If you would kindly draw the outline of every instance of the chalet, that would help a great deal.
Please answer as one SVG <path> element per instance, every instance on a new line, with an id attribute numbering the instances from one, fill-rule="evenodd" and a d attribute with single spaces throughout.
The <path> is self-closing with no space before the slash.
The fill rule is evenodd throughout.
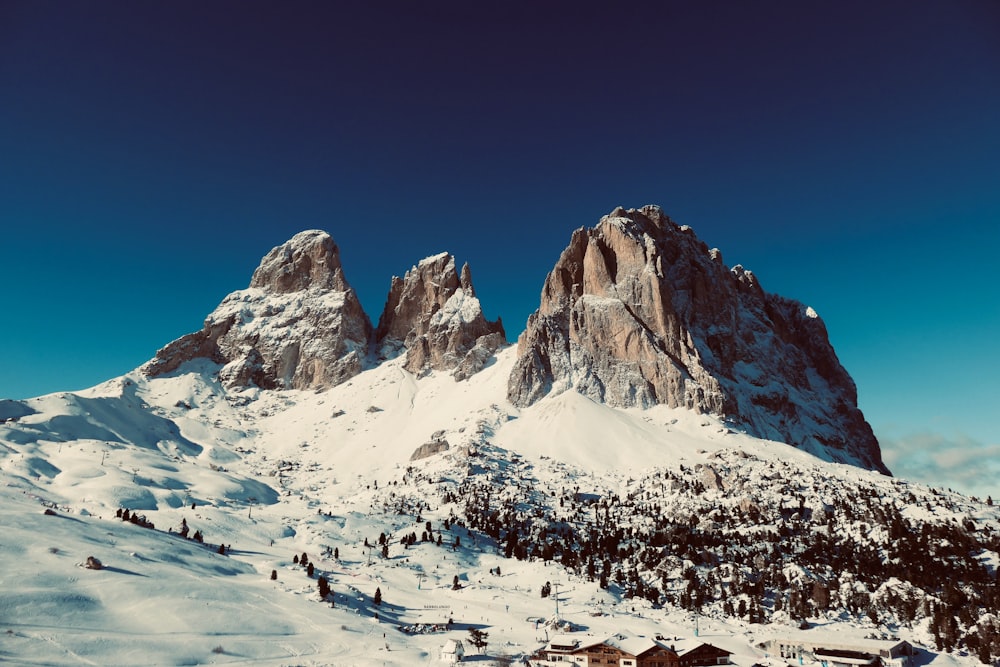
<path id="1" fill-rule="evenodd" d="M 783 634 L 764 643 L 763 648 L 787 660 L 818 662 L 824 667 L 877 667 L 881 665 L 885 667 L 912 667 L 914 652 L 913 646 L 904 640 L 852 639 L 830 633 L 803 631 Z"/>
<path id="2" fill-rule="evenodd" d="M 731 652 L 725 650 L 714 646 L 714 645 L 702 643 L 696 647 L 680 655 L 679 660 L 680 667 L 705 667 L 717 665 L 726 665 L 730 664 L 730 660 Z"/>
<path id="3" fill-rule="evenodd" d="M 676 651 L 660 641 L 638 636 L 634 637 L 618 634 L 601 641 L 594 640 L 592 637 L 579 639 L 568 635 L 562 635 L 554 637 L 543 652 L 548 663 L 564 663 L 586 667 L 681 667 Z"/>
<path id="4" fill-rule="evenodd" d="M 444 645 L 440 652 L 440 660 L 445 663 L 454 664 L 462 661 L 464 654 L 464 648 L 462 640 L 450 639 Z"/>
<path id="5" fill-rule="evenodd" d="M 592 637 L 579 637 L 563 634 L 553 636 L 543 651 L 545 658 L 551 662 L 573 662 L 572 654 L 586 645 L 584 639 L 589 639 L 591 644 L 597 641 Z"/>

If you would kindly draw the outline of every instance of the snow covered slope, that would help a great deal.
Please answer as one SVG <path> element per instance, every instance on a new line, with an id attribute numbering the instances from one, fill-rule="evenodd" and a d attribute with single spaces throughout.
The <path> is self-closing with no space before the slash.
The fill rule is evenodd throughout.
<path id="1" fill-rule="evenodd" d="M 800 449 L 732 432 L 717 419 L 680 408 L 616 409 L 569 391 L 517 409 L 505 397 L 515 350 L 507 347 L 465 382 L 438 371 L 413 376 L 399 356 L 325 391 L 226 388 L 218 379 L 219 365 L 198 358 L 154 379 L 137 372 L 90 389 L 0 404 L 0 514 L 5 533 L 0 550 L 0 659 L 17 664 L 234 664 L 395 665 L 434 664 L 447 638 L 467 641 L 470 627 L 488 632 L 490 661 L 529 657 L 546 642 L 558 598 L 560 625 L 595 635 L 662 635 L 693 643 L 694 608 L 703 639 L 734 652 L 737 664 L 767 663 L 760 641 L 804 615 L 849 637 L 892 631 L 932 649 L 938 612 L 953 591 L 933 589 L 921 571 L 955 561 L 955 582 L 975 617 L 956 617 L 959 639 L 993 623 L 987 595 L 996 577 L 998 513 L 991 505 L 813 457 Z M 913 533 L 941 559 L 898 553 L 911 543 L 895 531 Z M 974 660 L 926 651 L 921 659 L 945 666 Z M 849 558 L 831 561 L 815 551 L 819 538 L 832 554 L 853 545 Z M 825 590 L 826 604 L 800 595 L 806 585 Z M 321 601 L 316 581 L 325 576 L 334 595 Z M 80 567 L 90 555 L 105 563 L 101 571 Z M 182 527 L 204 535 L 204 544 L 180 536 Z M 990 585 L 968 573 L 977 567 L 994 577 Z M 304 553 L 314 566 L 313 577 L 296 562 Z M 555 596 L 540 597 L 544 582 L 558 584 Z M 138 523 L 115 516 L 126 507 Z"/>

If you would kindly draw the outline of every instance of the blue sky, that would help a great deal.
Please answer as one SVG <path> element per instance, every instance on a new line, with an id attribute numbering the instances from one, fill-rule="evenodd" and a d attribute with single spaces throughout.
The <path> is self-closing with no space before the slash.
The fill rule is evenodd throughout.
<path id="1" fill-rule="evenodd" d="M 165 343 L 194 329 L 228 292 L 245 287 L 261 255 L 303 229 L 325 228 L 340 244 L 346 275 L 374 320 L 381 311 L 391 276 L 444 249 L 469 262 L 487 317 L 501 316 L 512 340 L 537 305 L 542 282 L 576 227 L 591 225 L 615 207 L 654 203 L 759 277 L 765 289 L 809 303 L 824 317 L 840 359 L 859 385 L 861 406 L 882 442 L 887 463 L 897 474 L 974 493 L 1000 495 L 1000 351 L 1000 294 L 995 280 L 1000 242 L 1000 7 L 993 0 L 942 2 L 660 2 L 613 10 L 581 3 L 57 2 L 4 2 L 0 10 L 0 219 L 5 251 L 0 273 L 6 299 L 0 321 L 0 397 L 20 398 L 89 386 L 139 366 Z"/>

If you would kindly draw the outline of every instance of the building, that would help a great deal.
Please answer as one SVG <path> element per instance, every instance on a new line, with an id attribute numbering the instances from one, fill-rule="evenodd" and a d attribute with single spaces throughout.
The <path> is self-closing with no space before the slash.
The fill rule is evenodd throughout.
<path id="1" fill-rule="evenodd" d="M 726 665 L 730 664 L 730 660 L 731 652 L 714 646 L 710 644 L 703 643 L 698 646 L 684 653 L 679 657 L 680 667 L 705 667 L 719 665 Z"/>
<path id="2" fill-rule="evenodd" d="M 586 641 L 594 644 L 597 640 L 589 636 L 577 637 L 572 635 L 561 634 L 554 635 L 542 651 L 542 653 L 547 661 L 556 663 L 563 662 L 574 662 L 573 657 L 573 653 L 583 647 Z"/>
<path id="3" fill-rule="evenodd" d="M 542 652 L 547 664 L 564 664 L 585 667 L 699 667 L 729 664 L 729 652 L 707 644 L 702 644 L 680 656 L 671 646 L 661 639 L 652 639 L 641 636 L 630 636 L 619 633 L 603 640 L 597 640 L 591 636 L 576 637 L 572 635 L 555 635 Z"/>
<path id="4" fill-rule="evenodd" d="M 880 664 L 886 667 L 912 667 L 915 651 L 909 643 L 903 640 L 855 639 L 846 638 L 841 635 L 811 631 L 790 631 L 769 640 L 762 645 L 764 649 L 789 661 L 808 662 L 818 662 L 824 667 L 876 667 Z"/>
<path id="5" fill-rule="evenodd" d="M 462 640 L 450 639 L 442 646 L 440 653 L 440 658 L 441 662 L 449 663 L 453 664 L 462 661 L 464 654 L 464 648 Z"/>

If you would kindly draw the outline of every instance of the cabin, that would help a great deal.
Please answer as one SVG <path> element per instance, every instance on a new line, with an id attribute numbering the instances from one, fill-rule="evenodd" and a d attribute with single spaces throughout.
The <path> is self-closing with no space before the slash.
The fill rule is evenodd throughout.
<path id="1" fill-rule="evenodd" d="M 574 652 L 581 648 L 583 644 L 583 638 L 573 636 L 564 634 L 559 634 L 553 636 L 542 652 L 546 660 L 552 662 L 574 662 L 572 656 Z M 589 637 L 592 643 L 595 641 L 592 637 Z"/>
<path id="2" fill-rule="evenodd" d="M 449 639 L 442 647 L 440 653 L 440 661 L 451 664 L 461 662 L 464 656 L 464 649 L 463 642 L 459 640 Z"/>
<path id="3" fill-rule="evenodd" d="M 639 636 L 634 637 L 621 634 L 617 634 L 602 641 L 595 640 L 591 637 L 581 638 L 564 635 L 554 637 L 542 652 L 549 663 L 563 663 L 585 667 L 680 667 L 680 663 L 676 652 L 661 641 Z"/>
<path id="4" fill-rule="evenodd" d="M 680 663 L 680 667 L 707 667 L 717 665 L 727 665 L 731 663 L 730 656 L 732 655 L 730 651 L 725 650 L 710 644 L 703 643 L 679 656 Z"/>

